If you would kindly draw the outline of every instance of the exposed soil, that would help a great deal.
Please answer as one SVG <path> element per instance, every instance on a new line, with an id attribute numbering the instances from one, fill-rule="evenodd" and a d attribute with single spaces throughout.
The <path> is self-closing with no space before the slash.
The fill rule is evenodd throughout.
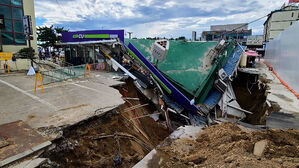
<path id="1" fill-rule="evenodd" d="M 266 81 L 262 78 L 260 78 L 258 82 L 256 78 L 254 75 L 244 74 L 246 73 L 240 73 L 237 78 L 233 81 L 233 88 L 235 92 L 237 100 L 237 101 L 242 108 L 249 111 L 253 112 L 253 114 L 246 114 L 246 118 L 244 122 L 251 123 L 249 124 L 264 125 L 265 123 L 265 117 L 271 113 L 272 112 L 276 111 L 276 112 L 280 110 L 280 107 L 276 104 L 272 102 L 271 103 L 271 107 L 268 106 L 266 102 L 267 95 L 266 94 L 267 86 Z"/>
<path id="2" fill-rule="evenodd" d="M 231 123 L 222 123 L 222 124 L 209 127 L 200 133 L 196 139 L 182 139 L 172 140 L 168 138 L 163 143 L 158 149 L 158 154 L 152 159 L 150 164 L 157 166 L 157 163 L 160 162 L 159 167 L 169 167 L 173 168 L 192 167 L 205 167 L 209 168 L 222 167 L 233 167 L 256 168 L 256 167 L 263 168 L 279 168 L 284 167 L 293 168 L 299 168 L 299 130 L 291 130 L 284 131 L 280 130 L 250 131 L 243 127 L 241 127 Z M 253 155 L 253 151 L 255 143 L 261 140 L 267 140 L 268 144 L 265 149 L 263 156 L 260 157 Z"/>
<path id="3" fill-rule="evenodd" d="M 123 105 L 112 111 L 79 124 L 65 129 L 62 137 L 54 142 L 55 145 L 45 153 L 43 157 L 50 158 L 51 161 L 41 166 L 42 167 L 65 167 L 69 168 L 76 167 L 87 167 L 91 168 L 96 167 L 131 167 L 139 161 L 157 145 L 163 141 L 170 133 L 163 123 L 163 121 L 155 121 L 150 117 L 143 117 L 138 120 L 133 118 L 154 113 L 156 109 L 152 104 L 138 94 L 132 83 L 130 83 L 123 88 L 119 88 L 120 92 L 124 94 L 124 97 L 135 98 L 139 98 L 139 100 L 131 100 Z M 136 116 L 133 111 L 127 109 L 130 107 L 148 103 L 149 105 L 138 108 L 135 110 Z M 114 161 L 116 156 L 120 156 L 121 160 L 121 164 L 118 163 L 119 160 Z"/>

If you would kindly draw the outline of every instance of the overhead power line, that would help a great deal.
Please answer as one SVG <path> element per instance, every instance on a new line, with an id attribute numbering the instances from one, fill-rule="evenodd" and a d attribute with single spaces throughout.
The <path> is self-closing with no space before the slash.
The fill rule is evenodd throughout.
<path id="1" fill-rule="evenodd" d="M 269 15 L 265 15 L 265 16 L 259 18 L 252 21 L 248 23 L 246 23 L 238 27 L 237 27 L 230 31 L 226 32 L 221 35 L 222 36 L 235 31 L 243 27 L 248 26 L 248 25 L 258 21 L 268 16 Z"/>

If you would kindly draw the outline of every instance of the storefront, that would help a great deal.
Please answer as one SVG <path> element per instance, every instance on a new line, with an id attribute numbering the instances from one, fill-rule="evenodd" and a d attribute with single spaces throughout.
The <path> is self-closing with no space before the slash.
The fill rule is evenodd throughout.
<path id="1" fill-rule="evenodd" d="M 88 31 L 66 32 L 62 34 L 62 41 L 61 45 L 63 46 L 65 54 L 65 61 L 71 64 L 75 65 L 79 65 L 87 63 L 91 64 L 105 62 L 105 58 L 100 51 L 100 46 L 104 44 L 105 45 L 109 46 L 114 49 L 114 53 L 117 59 L 117 56 L 121 57 L 121 53 L 119 48 L 124 41 L 124 30 L 90 30 Z M 118 43 L 120 45 L 114 45 Z"/>

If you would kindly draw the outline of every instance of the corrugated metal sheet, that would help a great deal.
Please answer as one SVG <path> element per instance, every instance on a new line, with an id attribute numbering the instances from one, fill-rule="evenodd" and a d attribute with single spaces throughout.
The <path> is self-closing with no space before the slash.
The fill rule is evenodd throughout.
<path id="1" fill-rule="evenodd" d="M 224 66 L 223 68 L 225 72 L 226 72 L 228 76 L 232 75 L 238 63 L 243 51 L 241 47 L 239 46 L 237 46 L 234 51 L 230 56 L 227 62 Z M 208 105 L 208 107 L 212 108 L 217 104 L 220 99 L 222 95 L 221 92 L 214 88 L 213 87 L 210 91 L 203 104 Z"/>
<path id="2" fill-rule="evenodd" d="M 225 72 L 226 72 L 228 76 L 232 75 L 232 74 L 234 71 L 238 62 L 239 62 L 240 57 L 243 51 L 241 47 L 239 46 L 237 46 L 235 50 L 230 56 L 227 62 L 223 68 Z"/>

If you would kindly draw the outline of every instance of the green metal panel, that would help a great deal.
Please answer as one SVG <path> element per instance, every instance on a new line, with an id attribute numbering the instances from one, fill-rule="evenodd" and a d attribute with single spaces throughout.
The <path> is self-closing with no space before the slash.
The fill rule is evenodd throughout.
<path id="1" fill-rule="evenodd" d="M 170 41 L 169 50 L 165 60 L 158 63 L 158 69 L 166 75 L 173 83 L 176 82 L 175 85 L 179 86 L 182 92 L 181 88 L 184 89 L 183 92 L 186 93 L 187 91 L 187 97 L 191 98 L 196 95 L 196 90 L 207 83 L 212 87 L 213 82 L 208 82 L 205 80 L 209 80 L 210 73 L 213 66 L 206 68 L 204 66 L 205 57 L 210 50 L 216 46 L 217 42 L 192 42 L 174 41 Z M 154 64 L 155 64 L 156 60 L 151 56 L 151 47 L 155 40 L 139 39 L 125 39 L 125 44 L 131 42 L 144 56 Z"/>

